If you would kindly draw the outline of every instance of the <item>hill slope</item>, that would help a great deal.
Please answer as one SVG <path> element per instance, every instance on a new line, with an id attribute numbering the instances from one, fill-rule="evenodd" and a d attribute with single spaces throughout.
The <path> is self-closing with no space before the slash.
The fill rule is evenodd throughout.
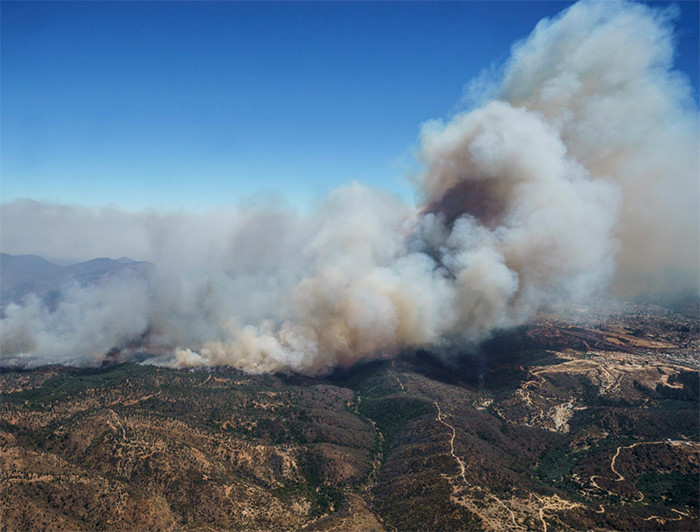
<path id="1" fill-rule="evenodd" d="M 252 375 L 225 368 L 191 371 L 128 364 L 93 370 L 50 367 L 0 374 L 3 407 L 0 413 L 0 522 L 4 529 L 48 528 L 53 529 L 219 529 L 396 530 L 437 529 L 550 530 L 555 529 L 690 530 L 698 525 L 698 370 L 668 358 L 670 351 L 635 346 L 617 351 L 578 347 L 580 329 L 553 326 L 546 321 L 494 339 L 475 354 L 449 365 L 427 352 L 408 353 L 401 359 L 376 361 L 319 380 L 295 375 Z M 615 334 L 589 326 L 587 343 L 597 334 L 612 342 Z M 683 332 L 695 346 L 698 331 Z"/>

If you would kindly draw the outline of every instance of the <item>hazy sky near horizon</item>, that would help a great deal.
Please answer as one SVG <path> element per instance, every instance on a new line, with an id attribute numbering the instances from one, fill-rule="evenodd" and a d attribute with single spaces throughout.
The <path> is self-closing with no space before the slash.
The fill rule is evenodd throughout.
<path id="1" fill-rule="evenodd" d="M 556 15 L 571 2 L 360 2 L 258 3 L 204 2 L 2 2 L 1 201 L 6 202 L 21 198 L 93 206 L 113 205 L 128 209 L 196 209 L 239 204 L 275 191 L 274 199 L 301 208 L 340 185 L 356 181 L 395 193 L 408 202 L 413 200 L 413 187 L 404 177 L 416 168 L 413 153 L 422 121 L 448 117 L 464 107 L 465 86 L 485 68 L 498 66 L 508 57 L 512 43 L 527 36 L 541 18 Z M 688 76 L 698 102 L 698 2 L 678 3 L 676 66 Z"/>

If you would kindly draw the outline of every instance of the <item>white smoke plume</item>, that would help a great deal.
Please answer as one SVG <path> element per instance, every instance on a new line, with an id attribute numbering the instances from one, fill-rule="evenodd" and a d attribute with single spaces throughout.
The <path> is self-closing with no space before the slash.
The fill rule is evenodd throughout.
<path id="1" fill-rule="evenodd" d="M 420 156 L 425 170 L 415 179 L 424 204 L 417 210 L 384 193 L 355 184 L 335 190 L 309 215 L 277 209 L 242 208 L 201 214 L 144 212 L 132 213 L 20 201 L 2 205 L 2 251 L 57 256 L 129 256 L 155 263 L 158 271 L 151 280 L 119 280 L 93 287 L 66 286 L 63 299 L 51 312 L 37 297 L 7 307 L 2 324 L 2 359 L 44 363 L 95 364 L 116 348 L 174 354 L 177 366 L 230 365 L 254 371 L 294 370 L 315 373 L 407 347 L 480 341 L 496 328 L 518 325 L 549 304 L 580 301 L 603 293 L 614 279 L 619 286 L 668 265 L 698 271 L 698 116 L 687 82 L 672 69 L 673 37 L 671 14 L 628 2 L 580 2 L 553 19 L 540 22 L 531 36 L 516 45 L 487 101 L 444 122 L 432 121 L 422 127 Z"/>

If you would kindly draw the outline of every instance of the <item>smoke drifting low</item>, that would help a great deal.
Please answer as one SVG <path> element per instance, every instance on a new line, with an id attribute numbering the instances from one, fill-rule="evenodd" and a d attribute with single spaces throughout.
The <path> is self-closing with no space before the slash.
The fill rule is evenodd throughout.
<path id="1" fill-rule="evenodd" d="M 483 340 L 493 329 L 518 325 L 545 305 L 581 301 L 603 294 L 612 284 L 633 291 L 630 279 L 641 279 L 671 265 L 698 274 L 698 114 L 685 79 L 672 70 L 673 46 L 672 13 L 623 2 L 582 2 L 538 26 L 526 41 L 516 44 L 499 80 L 491 83 L 490 96 L 479 105 L 444 122 L 432 121 L 422 127 L 420 156 L 425 170 L 415 178 L 423 206 L 417 210 L 386 194 L 355 183 L 332 192 L 311 215 L 276 209 L 245 208 L 201 214 L 104 211 L 23 201 L 2 205 L 2 242 L 4 252 L 77 257 L 128 256 L 153 262 L 158 268 L 151 279 L 116 279 L 98 286 L 67 286 L 57 307 L 50 311 L 37 297 L 7 308 L 2 323 L 2 359 L 43 363 L 96 364 L 117 348 L 175 354 L 174 364 L 185 366 L 230 365 L 255 371 L 293 370 L 314 373 L 411 346 L 444 346 Z"/>

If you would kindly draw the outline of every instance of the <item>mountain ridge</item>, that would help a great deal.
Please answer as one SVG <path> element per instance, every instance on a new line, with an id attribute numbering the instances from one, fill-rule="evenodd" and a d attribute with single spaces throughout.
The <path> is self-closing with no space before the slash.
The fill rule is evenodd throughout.
<path id="1" fill-rule="evenodd" d="M 20 304 L 29 294 L 34 294 L 53 308 L 61 298 L 62 291 L 72 282 L 76 282 L 82 286 L 98 284 L 105 279 L 117 276 L 127 276 L 148 277 L 156 267 L 151 263 L 144 261 L 135 261 L 126 257 L 115 260 L 108 258 L 97 258 L 68 265 L 58 265 L 38 255 L 13 255 L 6 253 L 0 253 L 0 308 L 4 310 L 10 303 Z"/>

